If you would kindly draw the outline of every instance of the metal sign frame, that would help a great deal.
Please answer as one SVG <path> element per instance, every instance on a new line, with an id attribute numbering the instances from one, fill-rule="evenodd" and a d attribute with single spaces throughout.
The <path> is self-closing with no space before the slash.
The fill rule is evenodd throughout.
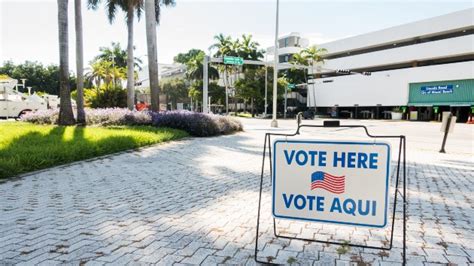
<path id="1" fill-rule="evenodd" d="M 259 263 L 266 264 L 274 264 L 267 261 L 262 261 L 258 259 L 258 246 L 260 223 L 260 219 L 262 195 L 265 172 L 265 162 L 267 155 L 267 147 L 270 169 L 270 185 L 272 185 L 273 168 L 272 163 L 272 150 L 271 136 L 282 137 L 293 137 L 299 135 L 301 128 L 336 128 L 363 129 L 368 137 L 374 139 L 399 139 L 398 159 L 395 173 L 396 177 L 395 182 L 393 207 L 391 221 L 391 229 L 389 245 L 378 246 L 357 244 L 344 242 L 328 241 L 304 238 L 296 236 L 296 237 L 280 234 L 277 229 L 276 218 L 273 216 L 273 233 L 276 238 L 290 239 L 345 246 L 383 250 L 391 250 L 393 246 L 393 239 L 395 226 L 396 208 L 399 194 L 402 201 L 403 212 L 403 226 L 402 230 L 403 238 L 403 250 L 402 255 L 403 261 L 403 265 L 406 265 L 406 208 L 407 204 L 406 187 L 406 181 L 407 177 L 406 168 L 406 137 L 403 135 L 374 135 L 370 134 L 366 126 L 362 125 L 340 125 L 340 121 L 324 121 L 322 125 L 316 125 L 298 124 L 296 132 L 291 134 L 275 133 L 265 133 L 261 173 L 258 204 L 258 209 L 256 229 L 255 247 L 254 260 Z M 400 181 L 402 185 L 400 188 Z"/>

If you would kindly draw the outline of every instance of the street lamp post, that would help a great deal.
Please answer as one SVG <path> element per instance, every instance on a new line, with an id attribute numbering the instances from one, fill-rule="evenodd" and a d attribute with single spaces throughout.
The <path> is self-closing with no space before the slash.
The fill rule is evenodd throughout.
<path id="1" fill-rule="evenodd" d="M 277 0 L 276 7 L 276 17 L 275 38 L 274 59 L 274 63 L 273 84 L 273 107 L 271 127 L 278 127 L 277 116 L 277 89 L 278 67 L 278 63 L 279 59 L 278 54 L 278 40 L 279 8 L 279 0 Z"/>
<path id="2" fill-rule="evenodd" d="M 267 94 L 268 86 L 267 82 L 268 78 L 268 66 L 267 62 L 268 62 L 267 58 L 268 54 L 268 50 L 267 53 L 265 55 L 265 95 L 264 100 L 265 98 L 264 111 L 264 118 L 268 117 L 267 116 L 268 101 L 267 103 L 268 96 L 268 92 Z"/>

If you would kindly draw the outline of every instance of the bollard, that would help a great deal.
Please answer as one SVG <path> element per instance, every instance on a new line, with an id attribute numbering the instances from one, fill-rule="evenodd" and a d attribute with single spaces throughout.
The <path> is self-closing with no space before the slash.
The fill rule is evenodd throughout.
<path id="1" fill-rule="evenodd" d="M 438 152 L 442 153 L 446 153 L 445 148 L 445 146 L 448 134 L 449 133 L 452 120 L 453 115 L 450 113 L 447 118 L 446 126 L 444 130 L 444 136 L 443 138 L 441 150 Z"/>
<path id="2" fill-rule="evenodd" d="M 302 120 L 303 114 L 302 112 L 299 112 L 296 117 L 297 122 L 297 126 L 298 126 L 300 125 Z"/>

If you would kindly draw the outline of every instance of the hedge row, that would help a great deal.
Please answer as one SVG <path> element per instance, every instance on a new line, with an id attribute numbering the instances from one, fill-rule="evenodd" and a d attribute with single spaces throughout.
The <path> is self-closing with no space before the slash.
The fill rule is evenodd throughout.
<path id="1" fill-rule="evenodd" d="M 206 114 L 188 111 L 168 111 L 162 112 L 140 111 L 132 111 L 122 108 L 106 108 L 102 109 L 86 109 L 86 124 L 100 126 L 119 126 L 124 125 L 128 126 L 141 125 L 151 125 L 157 127 L 165 127 L 179 129 L 183 130 L 194 136 L 204 137 L 209 136 L 214 136 L 222 134 L 227 134 L 243 130 L 242 124 L 234 118 L 216 115 Z M 38 124 L 57 124 L 59 114 L 59 110 L 45 110 L 43 111 L 32 112 L 22 116 L 21 120 L 27 122 Z"/>

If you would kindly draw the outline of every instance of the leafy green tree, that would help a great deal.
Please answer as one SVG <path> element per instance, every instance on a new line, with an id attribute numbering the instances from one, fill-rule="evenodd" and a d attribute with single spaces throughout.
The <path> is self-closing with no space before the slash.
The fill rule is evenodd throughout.
<path id="1" fill-rule="evenodd" d="M 223 103 L 225 100 L 225 91 L 223 87 L 218 85 L 217 82 L 210 82 L 208 86 L 208 94 L 211 98 L 213 102 Z M 201 100 L 203 96 L 202 97 L 203 89 L 203 84 L 202 80 L 200 80 L 193 82 L 190 86 L 188 92 L 188 96 L 195 100 Z"/>
<path id="2" fill-rule="evenodd" d="M 11 61 L 6 61 L 0 68 L 0 74 L 4 74 L 14 79 L 26 79 L 26 85 L 31 86 L 34 92 L 42 92 L 55 95 L 59 95 L 59 67 L 56 65 L 51 65 L 45 66 L 41 63 L 29 61 L 19 64 L 15 64 Z M 74 89 L 76 86 L 76 79 L 74 75 L 70 74 L 69 77 L 69 83 L 70 87 Z M 26 88 L 25 90 L 22 92 L 26 92 Z"/>
<path id="3" fill-rule="evenodd" d="M 263 98 L 262 87 L 264 90 L 264 82 L 261 81 L 264 79 L 264 70 L 260 69 L 248 69 L 245 73 L 244 77 L 236 81 L 235 85 L 236 93 L 237 97 L 243 99 L 245 104 L 246 103 L 250 102 L 251 106 L 251 112 L 253 116 L 255 113 L 255 101 L 261 101 Z"/>
<path id="4" fill-rule="evenodd" d="M 181 78 L 177 78 L 169 80 L 165 80 L 160 84 L 162 93 L 166 94 L 167 102 L 171 101 L 171 109 L 176 109 L 177 107 L 177 102 L 182 99 L 187 97 L 188 96 L 188 92 L 185 80 Z"/>
<path id="5" fill-rule="evenodd" d="M 173 59 L 174 62 L 176 63 L 187 64 L 190 60 L 198 55 L 198 54 L 203 53 L 205 52 L 199 49 L 192 49 L 185 53 L 180 53 L 176 55 Z"/>

